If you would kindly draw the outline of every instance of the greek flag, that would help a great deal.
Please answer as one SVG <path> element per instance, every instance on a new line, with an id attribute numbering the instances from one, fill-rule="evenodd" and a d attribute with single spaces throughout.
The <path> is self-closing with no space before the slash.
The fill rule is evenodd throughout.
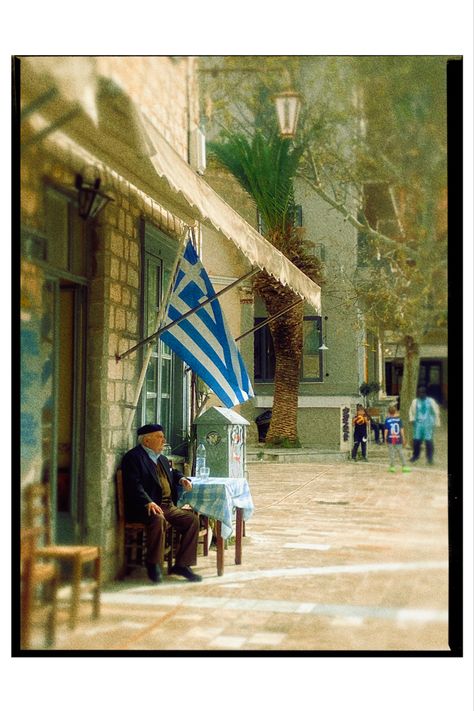
<path id="1" fill-rule="evenodd" d="M 161 340 L 183 360 L 211 389 L 220 399 L 225 406 L 229 408 L 245 401 L 254 396 L 251 384 L 244 363 L 226 323 L 218 299 L 217 299 L 188 317 L 160 336 Z M 166 314 L 164 325 L 168 325 L 203 301 L 215 295 L 215 291 L 203 266 L 191 242 L 188 240 L 176 277 Z"/>

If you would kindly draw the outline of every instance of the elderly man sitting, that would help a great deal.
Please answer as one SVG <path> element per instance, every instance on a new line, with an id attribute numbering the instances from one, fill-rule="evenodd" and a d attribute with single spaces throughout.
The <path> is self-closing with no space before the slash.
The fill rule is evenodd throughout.
<path id="1" fill-rule="evenodd" d="M 162 582 L 161 566 L 163 565 L 166 527 L 167 522 L 181 533 L 181 540 L 176 556 L 176 563 L 170 572 L 183 577 L 192 582 L 202 581 L 201 577 L 192 571 L 190 567 L 196 564 L 199 527 L 198 514 L 194 511 L 181 509 L 176 506 L 178 495 L 178 485 L 189 491 L 192 487 L 192 482 L 174 470 L 171 470 L 167 458 L 161 455 L 165 442 L 165 437 L 162 426 L 158 424 L 147 424 L 137 430 L 139 444 L 124 455 L 122 463 L 126 520 L 130 522 L 141 522 L 146 525 L 147 541 L 147 551 L 146 566 L 149 579 L 154 583 Z"/>

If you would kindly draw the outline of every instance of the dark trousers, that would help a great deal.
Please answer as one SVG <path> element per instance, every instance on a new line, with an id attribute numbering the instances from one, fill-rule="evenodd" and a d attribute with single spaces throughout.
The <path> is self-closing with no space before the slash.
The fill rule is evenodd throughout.
<path id="1" fill-rule="evenodd" d="M 165 541 L 166 521 L 181 534 L 180 541 L 176 557 L 175 564 L 179 566 L 192 566 L 196 564 L 199 527 L 199 516 L 195 511 L 178 508 L 172 504 L 166 507 L 161 505 L 164 515 L 152 515 L 146 525 L 147 541 L 147 554 L 146 563 L 163 565 Z"/>
<path id="2" fill-rule="evenodd" d="M 361 446 L 361 450 L 363 458 L 366 458 L 367 448 L 367 442 L 362 440 L 355 440 L 354 443 L 352 451 L 352 459 L 356 459 L 359 443 Z"/>
<path id="3" fill-rule="evenodd" d="M 371 429 L 374 433 L 375 439 L 375 441 L 378 445 L 380 442 L 380 434 L 382 434 L 382 441 L 383 439 L 383 425 L 375 422 L 371 421 L 370 425 Z"/>
<path id="4" fill-rule="evenodd" d="M 428 463 L 431 464 L 433 463 L 434 449 L 434 444 L 432 440 L 424 440 L 425 442 L 426 455 Z M 421 450 L 421 444 L 423 440 L 415 439 L 413 442 L 413 453 L 410 461 L 414 462 L 419 459 Z"/>

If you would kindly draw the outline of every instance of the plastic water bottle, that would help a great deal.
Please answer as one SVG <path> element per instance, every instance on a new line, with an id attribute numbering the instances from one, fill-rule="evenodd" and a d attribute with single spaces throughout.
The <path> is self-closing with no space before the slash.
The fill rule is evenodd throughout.
<path id="1" fill-rule="evenodd" d="M 200 475 L 201 468 L 206 466 L 206 451 L 204 443 L 200 442 L 197 448 L 196 457 L 196 464 L 195 475 L 199 477 Z"/>

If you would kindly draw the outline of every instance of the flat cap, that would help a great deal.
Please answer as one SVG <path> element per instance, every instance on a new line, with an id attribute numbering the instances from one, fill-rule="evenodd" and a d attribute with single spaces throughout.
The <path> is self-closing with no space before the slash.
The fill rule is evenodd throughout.
<path id="1" fill-rule="evenodd" d="M 159 431 L 163 431 L 163 427 L 159 424 L 148 424 L 142 426 L 137 430 L 137 434 L 138 436 L 148 434 Z"/>

